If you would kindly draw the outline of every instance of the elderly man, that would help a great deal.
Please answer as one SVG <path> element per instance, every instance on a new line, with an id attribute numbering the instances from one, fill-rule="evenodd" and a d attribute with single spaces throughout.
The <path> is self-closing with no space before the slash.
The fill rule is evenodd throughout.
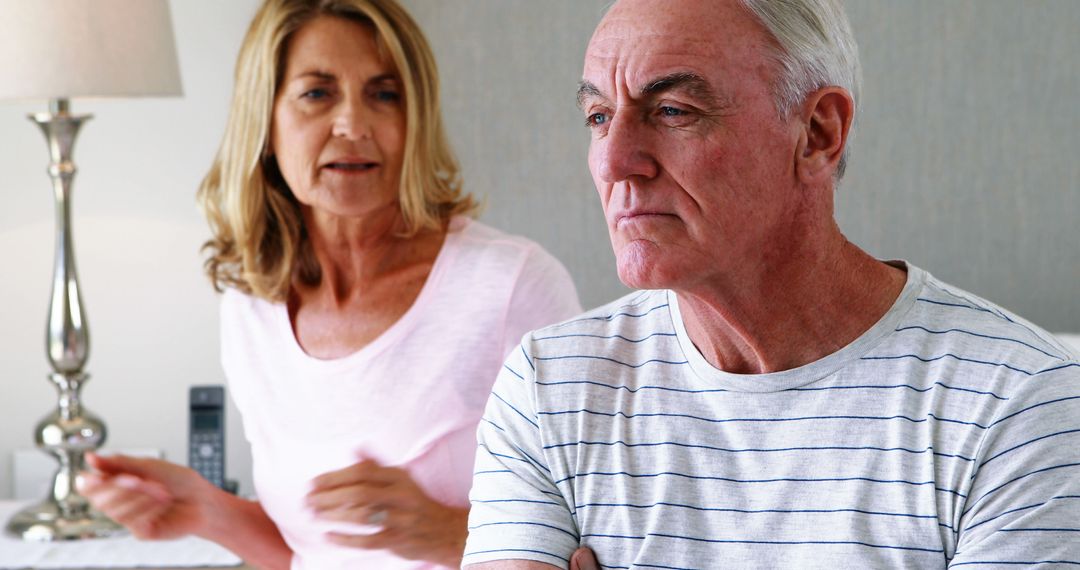
<path id="1" fill-rule="evenodd" d="M 879 262 L 846 240 L 833 219 L 833 197 L 856 108 L 859 72 L 854 40 L 839 0 L 619 0 L 605 16 L 588 48 L 578 101 L 592 135 L 588 162 L 601 198 L 622 281 L 642 290 L 583 316 L 527 335 L 496 383 L 479 432 L 480 442 L 465 563 L 475 568 L 566 568 L 579 545 L 591 548 L 604 568 L 885 568 L 1010 567 L 1043 564 L 1080 565 L 1080 364 L 1050 335 L 974 295 L 961 291 L 902 261 Z"/>

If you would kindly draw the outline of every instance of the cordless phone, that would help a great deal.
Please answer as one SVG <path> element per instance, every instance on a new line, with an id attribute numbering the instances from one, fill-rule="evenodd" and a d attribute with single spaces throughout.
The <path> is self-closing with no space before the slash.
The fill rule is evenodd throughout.
<path id="1" fill-rule="evenodd" d="M 217 487 L 226 488 L 225 473 L 225 423 L 224 419 L 225 405 L 224 386 L 191 386 L 189 396 L 190 421 L 189 426 L 189 466 Z"/>

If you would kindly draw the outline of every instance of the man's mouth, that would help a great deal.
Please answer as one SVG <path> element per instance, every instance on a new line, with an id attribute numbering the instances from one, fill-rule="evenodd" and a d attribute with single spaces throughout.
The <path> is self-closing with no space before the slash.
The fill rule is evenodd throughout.
<path id="1" fill-rule="evenodd" d="M 621 213 L 616 216 L 616 227 L 628 222 L 636 220 L 641 220 L 666 216 L 671 215 L 666 213 L 641 210 L 634 210 Z"/>

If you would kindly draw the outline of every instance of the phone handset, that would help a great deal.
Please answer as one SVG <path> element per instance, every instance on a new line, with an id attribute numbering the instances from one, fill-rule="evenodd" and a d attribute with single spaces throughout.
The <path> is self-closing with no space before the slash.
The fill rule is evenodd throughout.
<path id="1" fill-rule="evenodd" d="M 219 488 L 226 488 L 225 471 L 225 394 L 223 386 L 191 386 L 189 396 L 189 466 L 199 473 L 206 479 Z"/>

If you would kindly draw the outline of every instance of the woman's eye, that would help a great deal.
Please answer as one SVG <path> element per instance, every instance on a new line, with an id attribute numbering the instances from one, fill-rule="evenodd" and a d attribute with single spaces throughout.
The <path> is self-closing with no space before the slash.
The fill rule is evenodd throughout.
<path id="1" fill-rule="evenodd" d="M 390 103 L 397 102 L 401 100 L 401 95 L 397 91 L 389 90 L 380 90 L 375 93 L 375 97 L 377 101 Z"/>
<path id="2" fill-rule="evenodd" d="M 301 98 L 306 99 L 314 100 L 318 100 L 323 99 L 329 96 L 328 90 L 321 88 L 316 88 L 305 91 L 301 94 Z"/>

